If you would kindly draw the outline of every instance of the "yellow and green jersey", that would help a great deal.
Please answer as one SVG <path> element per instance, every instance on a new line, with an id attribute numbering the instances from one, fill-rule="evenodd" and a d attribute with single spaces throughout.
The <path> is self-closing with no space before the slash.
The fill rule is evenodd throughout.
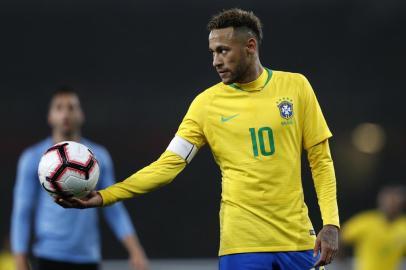
<path id="1" fill-rule="evenodd" d="M 392 270 L 398 269 L 403 258 L 406 254 L 406 216 L 400 217 L 394 221 L 389 222 L 382 213 L 375 211 L 368 211 L 355 216 L 345 223 L 342 229 L 342 237 L 345 242 L 353 244 L 355 248 L 356 266 L 356 270 L 379 270 L 383 269 Z"/>
<path id="2" fill-rule="evenodd" d="M 312 88 L 303 75 L 264 69 L 259 78 L 251 83 L 226 85 L 220 82 L 198 95 L 192 103 L 176 134 L 199 149 L 208 144 L 222 173 L 222 194 L 220 216 L 220 255 L 245 252 L 288 251 L 308 250 L 314 247 L 315 234 L 308 216 L 308 210 L 304 200 L 301 175 L 301 159 L 302 149 L 309 149 L 327 140 L 331 135 Z M 146 192 L 169 182 L 186 166 L 175 153 L 168 150 L 156 162 L 138 172 L 123 182 L 100 192 L 105 205 Z M 317 166 L 312 175 L 329 176 L 325 179 L 315 182 L 324 224 L 339 225 L 334 172 L 330 158 L 324 166 Z"/>

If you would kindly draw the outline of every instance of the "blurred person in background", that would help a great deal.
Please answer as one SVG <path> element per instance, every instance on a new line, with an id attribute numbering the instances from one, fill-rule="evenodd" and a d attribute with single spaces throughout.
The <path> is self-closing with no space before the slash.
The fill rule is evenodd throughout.
<path id="1" fill-rule="evenodd" d="M 7 235 L 4 240 L 3 245 L 0 251 L 0 270 L 15 270 L 16 268 L 14 259 L 10 249 L 9 237 Z"/>
<path id="2" fill-rule="evenodd" d="M 285 270 L 322 269 L 334 259 L 338 249 L 339 216 L 336 195 L 336 179 L 328 141 L 332 135 L 325 120 L 314 92 L 308 80 L 301 74 L 271 70 L 261 65 L 259 49 L 262 39 L 262 26 L 260 20 L 253 13 L 239 9 L 228 9 L 214 16 L 208 23 L 209 37 L 209 50 L 213 59 L 213 65 L 222 81 L 199 94 L 192 103 L 174 138 L 158 160 L 121 182 L 98 192 L 92 192 L 87 199 L 57 198 L 56 202 L 65 207 L 85 208 L 108 205 L 146 193 L 171 182 L 190 162 L 199 149 L 208 143 L 222 174 L 222 194 L 220 214 L 220 234 L 219 265 L 221 270 Z M 324 226 L 317 236 L 309 218 L 302 187 L 301 168 L 302 149 L 307 151 Z"/>
<path id="3" fill-rule="evenodd" d="M 405 205 L 406 195 L 406 190 L 404 186 L 386 186 L 379 192 L 377 201 L 378 205 L 378 209 L 363 212 L 356 215 L 346 222 L 343 226 L 341 235 L 343 243 L 354 246 L 355 256 L 356 270 L 392 270 L 399 269 L 402 259 L 406 254 L 406 215 L 403 213 Z"/>
<path id="4" fill-rule="evenodd" d="M 70 89 L 64 88 L 54 93 L 51 99 L 48 117 L 48 122 L 52 130 L 51 136 L 25 150 L 19 160 L 14 191 L 14 200 L 12 212 L 11 235 L 12 250 L 14 254 L 17 270 L 29 270 L 29 245 L 32 222 L 34 226 L 34 242 L 32 251 L 35 258 L 33 265 L 36 270 L 49 270 L 78 269 L 89 270 L 98 269 L 101 261 L 101 246 L 99 232 L 98 210 L 92 209 L 82 212 L 75 209 L 63 209 L 53 203 L 53 198 L 40 187 L 37 172 L 38 164 L 43 153 L 54 144 L 67 140 L 79 142 L 86 145 L 96 154 L 101 170 L 97 188 L 104 188 L 114 183 L 114 168 L 108 151 L 103 147 L 81 136 L 81 128 L 84 122 L 84 116 L 78 95 Z M 116 236 L 122 243 L 128 251 L 132 268 L 138 270 L 147 270 L 148 262 L 143 249 L 139 242 L 128 214 L 123 204 L 118 204 L 103 210 L 104 217 Z"/>

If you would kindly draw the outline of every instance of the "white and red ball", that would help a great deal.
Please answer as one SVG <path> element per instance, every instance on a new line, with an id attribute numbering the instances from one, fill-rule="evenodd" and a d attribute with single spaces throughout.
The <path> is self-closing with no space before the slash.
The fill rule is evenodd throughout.
<path id="1" fill-rule="evenodd" d="M 98 181 L 100 171 L 98 163 L 94 155 L 90 149 L 84 145 L 73 141 L 64 141 L 53 146 L 44 153 L 39 163 L 38 172 L 39 178 L 41 185 L 47 192 L 53 196 L 72 196 L 80 198 L 85 197 L 90 191 L 94 190 Z"/>

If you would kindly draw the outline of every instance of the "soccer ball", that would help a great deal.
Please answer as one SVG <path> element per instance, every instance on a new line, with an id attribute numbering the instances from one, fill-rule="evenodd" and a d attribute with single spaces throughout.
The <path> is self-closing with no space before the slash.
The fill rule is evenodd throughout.
<path id="1" fill-rule="evenodd" d="M 94 190 L 98 181 L 100 171 L 98 163 L 94 155 L 90 149 L 84 145 L 73 141 L 64 141 L 53 146 L 44 153 L 40 161 L 38 169 L 39 180 L 43 188 L 52 196 L 70 197 L 71 196 L 82 198 L 86 196 L 90 191 Z"/>

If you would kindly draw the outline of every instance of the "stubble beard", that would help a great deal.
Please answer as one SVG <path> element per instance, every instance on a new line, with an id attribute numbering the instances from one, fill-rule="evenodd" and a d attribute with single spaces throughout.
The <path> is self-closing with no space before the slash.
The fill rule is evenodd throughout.
<path id="1" fill-rule="evenodd" d="M 234 78 L 233 78 L 231 83 L 239 83 L 243 81 L 247 74 L 249 69 L 249 63 L 246 61 L 240 61 L 240 63 L 238 64 L 236 69 Z M 246 83 L 245 81 L 244 83 Z"/>

